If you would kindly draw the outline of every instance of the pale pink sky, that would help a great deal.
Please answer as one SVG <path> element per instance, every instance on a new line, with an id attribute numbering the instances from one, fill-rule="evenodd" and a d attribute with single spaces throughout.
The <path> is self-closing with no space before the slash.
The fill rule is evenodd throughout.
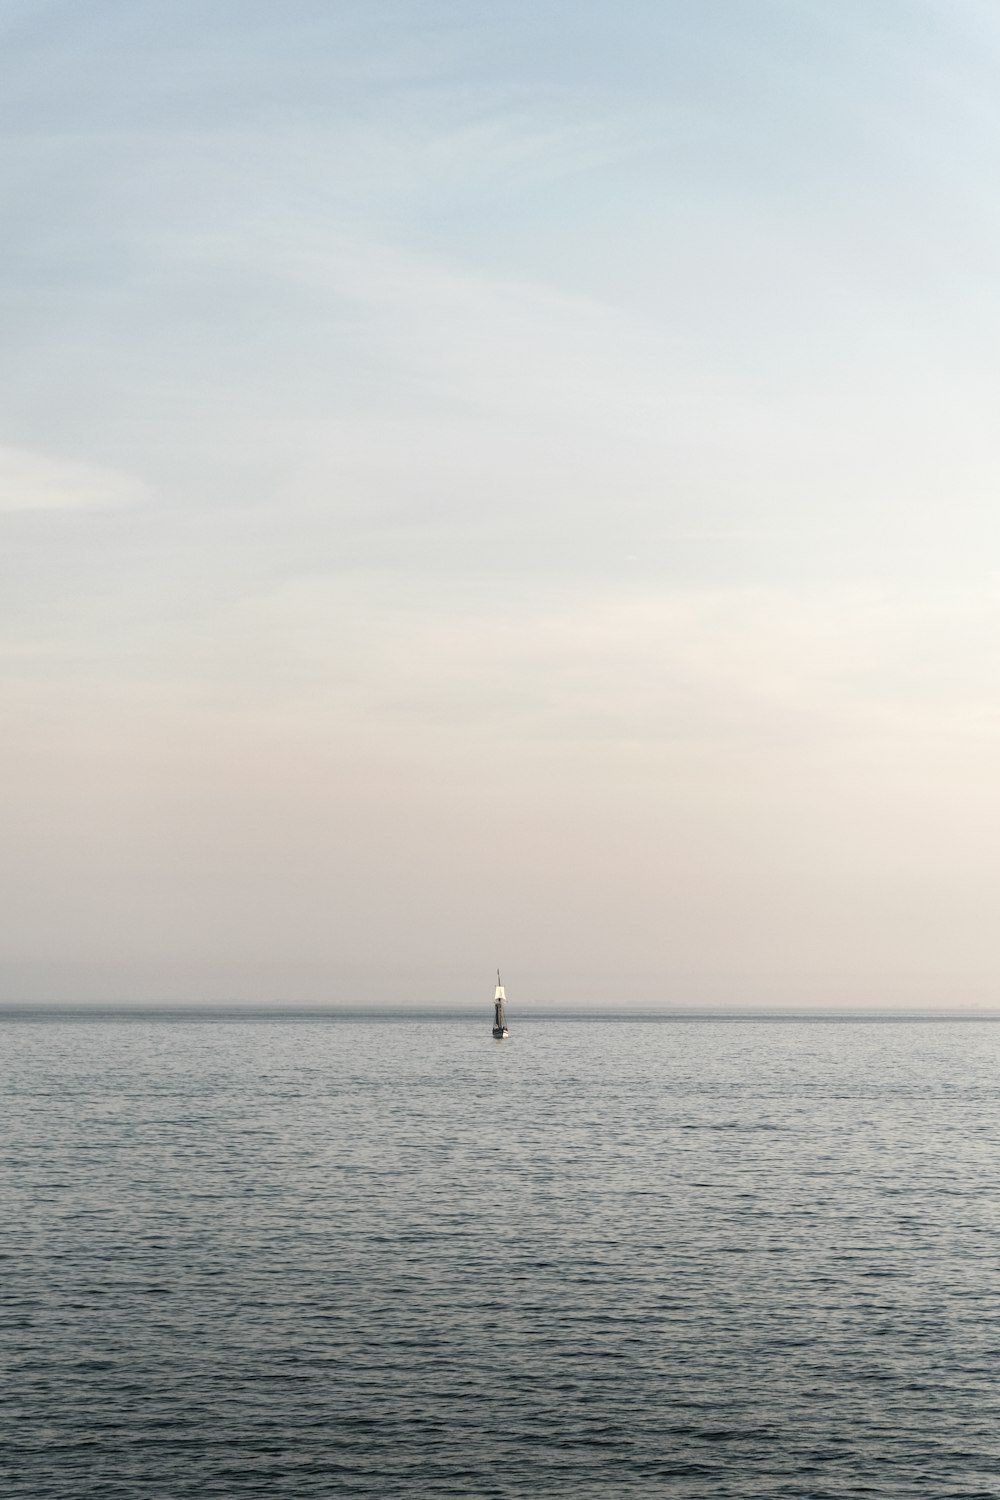
<path id="1" fill-rule="evenodd" d="M 990 909 L 1000 873 L 1000 531 L 998 516 L 1000 17 L 981 3 L 623 0 L 327 4 L 312 0 L 40 6 L 1 2 L 0 181 L 6 206 L 0 396 L 0 1000 L 470 1004 L 487 995 L 498 962 L 521 1005 L 991 1005 L 1000 996 L 1000 947 Z"/>

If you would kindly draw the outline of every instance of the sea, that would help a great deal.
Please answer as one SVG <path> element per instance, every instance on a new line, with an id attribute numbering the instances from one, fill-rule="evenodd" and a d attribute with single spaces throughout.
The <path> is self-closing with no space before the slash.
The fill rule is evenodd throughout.
<path id="1" fill-rule="evenodd" d="M 491 1040 L 489 1006 L 482 1018 L 10 1014 L 0 1021 L 0 1491 L 7 1500 L 232 1500 L 248 1497 L 521 1497 L 586 1500 L 644 1497 L 996 1499 L 1000 1492 L 1000 1023 L 981 1019 L 512 1019 L 508 1043 Z"/>

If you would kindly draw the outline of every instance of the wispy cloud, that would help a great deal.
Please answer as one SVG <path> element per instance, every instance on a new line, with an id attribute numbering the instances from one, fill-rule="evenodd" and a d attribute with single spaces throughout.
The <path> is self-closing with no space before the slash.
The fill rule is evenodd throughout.
<path id="1" fill-rule="evenodd" d="M 510 757 L 518 764 L 560 756 L 598 778 L 619 774 L 603 760 L 608 752 L 625 752 L 631 764 L 684 764 L 706 793 L 734 770 L 754 767 L 770 781 L 839 760 L 874 783 L 942 765 L 991 764 L 1000 738 L 1000 660 L 993 645 L 1000 608 L 986 581 L 976 595 L 942 592 L 930 598 L 900 589 L 859 588 L 622 589 L 534 589 L 436 592 L 420 601 L 404 579 L 303 578 L 217 618 L 213 632 L 220 658 L 199 663 L 208 705 L 216 675 L 228 683 L 230 709 L 238 715 L 261 698 L 276 704 L 304 737 L 401 746 L 403 760 L 481 758 L 484 764 Z"/>
<path id="2" fill-rule="evenodd" d="M 103 510 L 136 504 L 146 498 L 146 488 L 141 481 L 123 473 L 84 462 L 62 460 L 18 447 L 0 446 L 0 512 L 56 510 Z"/>

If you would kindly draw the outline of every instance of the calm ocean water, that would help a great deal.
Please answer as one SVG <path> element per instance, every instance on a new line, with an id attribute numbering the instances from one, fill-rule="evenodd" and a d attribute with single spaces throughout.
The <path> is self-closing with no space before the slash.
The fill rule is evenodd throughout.
<path id="1" fill-rule="evenodd" d="M 1000 1025 L 987 1022 L 519 1022 L 508 1045 L 492 1042 L 484 1021 L 0 1021 L 0 1492 L 9 1500 L 187 1500 L 242 1496 L 701 1497 L 998 1497 L 1000 1479 Z"/>

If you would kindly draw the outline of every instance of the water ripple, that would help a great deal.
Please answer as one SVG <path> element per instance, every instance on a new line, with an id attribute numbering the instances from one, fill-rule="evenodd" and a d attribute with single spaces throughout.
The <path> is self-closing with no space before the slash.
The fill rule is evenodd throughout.
<path id="1" fill-rule="evenodd" d="M 2 1022 L 0 1149 L 0 1331 L 6 1376 L 0 1388 L 0 1467 L 6 1500 L 231 1500 L 240 1496 L 458 1496 L 579 1500 L 653 1496 L 833 1500 L 848 1496 L 994 1498 L 1000 1491 L 1000 1207 L 993 1164 L 1000 1133 L 1000 1027 L 975 1024 L 523 1024 L 503 1049 L 465 1020 L 408 1027 L 345 1021 L 287 1022 Z"/>

